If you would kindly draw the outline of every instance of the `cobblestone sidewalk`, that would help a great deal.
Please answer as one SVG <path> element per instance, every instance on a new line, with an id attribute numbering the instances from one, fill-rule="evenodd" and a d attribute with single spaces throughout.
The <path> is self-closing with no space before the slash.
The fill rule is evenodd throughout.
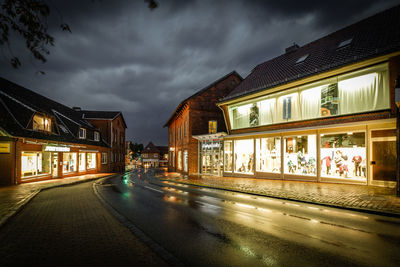
<path id="1" fill-rule="evenodd" d="M 41 191 L 49 188 L 79 183 L 113 175 L 112 173 L 98 173 L 96 174 L 90 174 L 59 179 L 53 179 L 44 181 L 8 186 L 4 187 L 0 187 L 0 226 L 2 225 L 22 207 L 31 199 Z"/>
<path id="2" fill-rule="evenodd" d="M 110 214 L 98 200 L 92 189 L 92 182 L 65 187 L 60 187 L 49 190 L 43 191 L 30 202 L 27 207 L 10 219 L 0 230 L 0 266 L 166 266 L 166 263 L 137 238 L 129 230 Z"/>
<path id="3" fill-rule="evenodd" d="M 161 179 L 165 179 L 186 184 L 189 184 L 248 193 L 305 202 L 368 212 L 376 213 L 385 215 L 400 216 L 400 197 L 396 197 L 396 192 L 394 188 L 388 188 L 372 186 L 322 183 L 295 181 L 289 181 L 260 179 L 206 176 L 195 175 L 187 177 L 183 177 L 176 173 L 160 173 L 156 176 Z"/>

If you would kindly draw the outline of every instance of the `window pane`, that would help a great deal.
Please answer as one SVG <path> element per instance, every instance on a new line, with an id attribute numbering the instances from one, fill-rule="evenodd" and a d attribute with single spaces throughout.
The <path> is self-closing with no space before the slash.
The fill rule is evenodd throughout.
<path id="1" fill-rule="evenodd" d="M 96 167 L 96 153 L 86 153 L 87 155 L 87 169 L 95 169 Z"/>
<path id="2" fill-rule="evenodd" d="M 316 176 L 316 135 L 307 135 L 303 136 L 284 137 L 284 173 L 287 174 L 308 175 L 312 176 Z"/>
<path id="3" fill-rule="evenodd" d="M 254 173 L 253 166 L 253 154 L 254 152 L 253 139 L 249 139 L 245 140 L 235 140 L 234 142 L 235 160 L 235 172 L 239 173 L 252 174 Z"/>
<path id="4" fill-rule="evenodd" d="M 22 178 L 35 176 L 46 174 L 50 174 L 51 166 L 51 153 L 49 152 L 22 152 L 21 155 L 21 176 Z"/>
<path id="5" fill-rule="evenodd" d="M 85 171 L 86 161 L 85 153 L 79 153 L 79 171 Z"/>
<path id="6" fill-rule="evenodd" d="M 364 180 L 366 179 L 366 156 L 365 133 L 343 133 L 337 134 L 321 135 L 321 176 L 339 178 L 348 178 Z"/>
<path id="7" fill-rule="evenodd" d="M 224 171 L 229 172 L 233 171 L 232 170 L 232 142 L 230 141 L 225 141 L 224 144 Z"/>
<path id="8" fill-rule="evenodd" d="M 257 155 L 256 163 L 257 171 L 264 172 L 268 172 L 281 173 L 281 137 L 272 137 L 270 138 L 262 138 L 256 140 L 256 157 Z"/>
<path id="9" fill-rule="evenodd" d="M 74 172 L 78 171 L 77 170 L 77 154 L 75 153 L 63 153 L 63 173 Z"/>

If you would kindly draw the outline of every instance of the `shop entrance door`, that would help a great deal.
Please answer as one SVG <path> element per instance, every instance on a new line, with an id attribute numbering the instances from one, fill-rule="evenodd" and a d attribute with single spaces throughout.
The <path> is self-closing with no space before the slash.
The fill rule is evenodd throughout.
<path id="1" fill-rule="evenodd" d="M 52 156 L 52 176 L 53 178 L 57 178 L 58 176 L 58 153 L 53 153 Z"/>
<path id="2" fill-rule="evenodd" d="M 379 184 L 388 185 L 392 183 L 396 182 L 396 158 L 397 160 L 396 151 L 396 137 L 378 137 L 376 138 L 371 138 L 371 159 L 370 164 L 372 171 L 372 180 L 374 184 Z"/>

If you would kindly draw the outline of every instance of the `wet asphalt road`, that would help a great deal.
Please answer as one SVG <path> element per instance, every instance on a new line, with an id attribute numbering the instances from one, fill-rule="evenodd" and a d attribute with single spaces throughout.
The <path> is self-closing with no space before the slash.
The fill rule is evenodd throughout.
<path id="1" fill-rule="evenodd" d="M 354 265 L 371 266 L 400 266 L 400 219 L 355 212 L 302 203 L 184 185 L 176 183 L 161 181 L 152 174 L 153 170 L 147 172 L 139 170 L 118 178 L 110 179 L 103 185 L 97 185 L 98 191 L 106 201 L 122 214 L 154 241 L 160 245 L 185 265 L 196 266 L 332 266 Z"/>

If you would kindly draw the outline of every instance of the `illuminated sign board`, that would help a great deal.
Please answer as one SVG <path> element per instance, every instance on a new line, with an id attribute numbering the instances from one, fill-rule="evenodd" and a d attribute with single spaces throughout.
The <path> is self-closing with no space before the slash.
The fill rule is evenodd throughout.
<path id="1" fill-rule="evenodd" d="M 219 148 L 221 147 L 221 143 L 202 143 L 202 148 L 205 149 Z"/>
<path id="2" fill-rule="evenodd" d="M 10 143 L 0 143 L 0 153 L 10 153 Z"/>
<path id="3" fill-rule="evenodd" d="M 58 146 L 45 146 L 45 147 L 44 151 L 55 152 L 70 152 L 70 147 Z"/>

